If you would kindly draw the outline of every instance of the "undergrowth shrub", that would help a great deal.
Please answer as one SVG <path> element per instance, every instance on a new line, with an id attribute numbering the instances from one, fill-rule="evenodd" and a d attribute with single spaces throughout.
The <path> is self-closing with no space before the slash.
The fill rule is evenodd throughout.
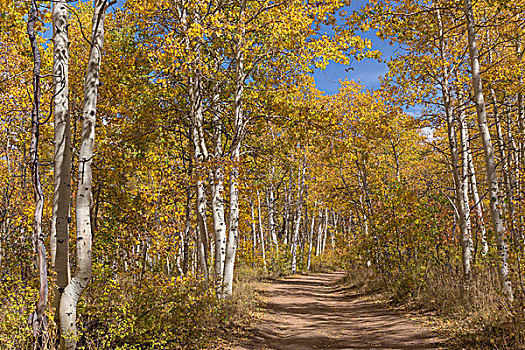
<path id="1" fill-rule="evenodd" d="M 323 254 L 316 256 L 312 254 L 310 270 L 313 272 L 325 272 L 332 271 L 336 270 L 339 266 L 337 256 L 338 256 L 337 252 L 330 250 Z"/>
<path id="2" fill-rule="evenodd" d="M 275 247 L 271 247 L 266 253 L 267 269 L 269 275 L 273 277 L 285 276 L 290 273 L 292 265 L 291 263 L 292 259 L 291 253 L 289 251 L 286 247 L 281 247 L 277 250 Z"/>
<path id="3" fill-rule="evenodd" d="M 28 322 L 29 316 L 35 309 L 35 304 L 38 296 L 36 288 L 32 286 L 26 285 L 18 279 L 9 276 L 5 276 L 0 282 L 0 349 L 23 349 L 32 347 L 32 331 Z"/>
<path id="4" fill-rule="evenodd" d="M 89 349 L 199 349 L 210 341 L 210 337 L 226 315 L 220 311 L 222 307 L 221 303 L 217 298 L 211 284 L 190 275 L 183 278 L 145 273 L 139 282 L 130 275 L 116 278 L 102 278 L 95 280 L 85 294 L 83 301 L 79 306 L 79 314 L 82 315 L 79 321 L 79 344 Z"/>

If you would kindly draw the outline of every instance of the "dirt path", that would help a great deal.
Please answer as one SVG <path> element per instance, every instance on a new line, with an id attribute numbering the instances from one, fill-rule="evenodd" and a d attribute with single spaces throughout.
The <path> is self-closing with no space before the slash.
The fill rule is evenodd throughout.
<path id="1" fill-rule="evenodd" d="M 423 328 L 394 311 L 364 298 L 360 295 L 350 295 L 346 292 L 337 289 L 335 282 L 344 277 L 344 273 L 327 273 L 304 276 L 295 276 L 268 284 L 263 293 L 266 304 L 263 311 L 262 319 L 256 326 L 251 338 L 246 340 L 237 350 L 270 349 L 284 350 L 330 349 L 440 349 L 439 340 L 433 336 L 430 330 Z"/>

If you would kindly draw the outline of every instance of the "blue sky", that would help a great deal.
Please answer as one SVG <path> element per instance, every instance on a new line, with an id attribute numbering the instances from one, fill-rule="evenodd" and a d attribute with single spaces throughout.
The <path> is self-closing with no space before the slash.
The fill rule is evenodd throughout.
<path id="1" fill-rule="evenodd" d="M 353 80 L 360 83 L 366 88 L 370 89 L 379 87 L 379 76 L 384 75 L 388 69 L 387 64 L 383 62 L 381 63 L 374 59 L 365 59 L 361 61 L 354 60 L 349 66 L 347 66 L 331 62 L 325 70 L 316 70 L 313 75 L 318 89 L 330 95 L 337 93 L 340 85 L 339 81 L 344 79 Z M 387 60 L 394 54 L 395 48 L 389 45 L 389 43 L 381 40 L 375 35 L 375 31 L 370 31 L 366 33 L 358 33 L 362 36 L 371 40 L 373 49 L 381 51 L 383 55 L 382 57 L 383 61 Z M 368 3 L 368 0 L 355 0 L 348 8 L 348 13 L 359 9 Z"/>

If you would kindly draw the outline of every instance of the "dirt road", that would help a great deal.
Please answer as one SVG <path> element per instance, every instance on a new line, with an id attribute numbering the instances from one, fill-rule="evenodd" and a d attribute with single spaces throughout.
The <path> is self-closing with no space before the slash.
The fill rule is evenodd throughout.
<path id="1" fill-rule="evenodd" d="M 352 295 L 337 288 L 335 282 L 344 277 L 344 273 L 327 273 L 304 276 L 295 276 L 267 284 L 263 292 L 265 303 L 261 319 L 250 336 L 237 350 L 270 349 L 286 350 L 327 349 L 419 349 L 440 349 L 439 340 L 432 335 L 430 330 L 425 329 L 396 312 L 356 294 Z"/>

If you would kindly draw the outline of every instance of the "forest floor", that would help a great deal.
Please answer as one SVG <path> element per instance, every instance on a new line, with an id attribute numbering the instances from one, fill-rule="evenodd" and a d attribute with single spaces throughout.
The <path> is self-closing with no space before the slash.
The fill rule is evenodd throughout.
<path id="1" fill-rule="evenodd" d="M 361 294 L 357 288 L 349 288 L 338 283 L 345 275 L 342 271 L 307 275 L 296 275 L 276 281 L 263 283 L 259 289 L 262 306 L 257 315 L 256 320 L 244 339 L 239 339 L 236 350 L 275 349 L 281 350 L 332 349 L 442 349 L 444 342 L 431 329 L 410 320 L 399 312 L 388 307 L 385 301 L 380 301 Z"/>

